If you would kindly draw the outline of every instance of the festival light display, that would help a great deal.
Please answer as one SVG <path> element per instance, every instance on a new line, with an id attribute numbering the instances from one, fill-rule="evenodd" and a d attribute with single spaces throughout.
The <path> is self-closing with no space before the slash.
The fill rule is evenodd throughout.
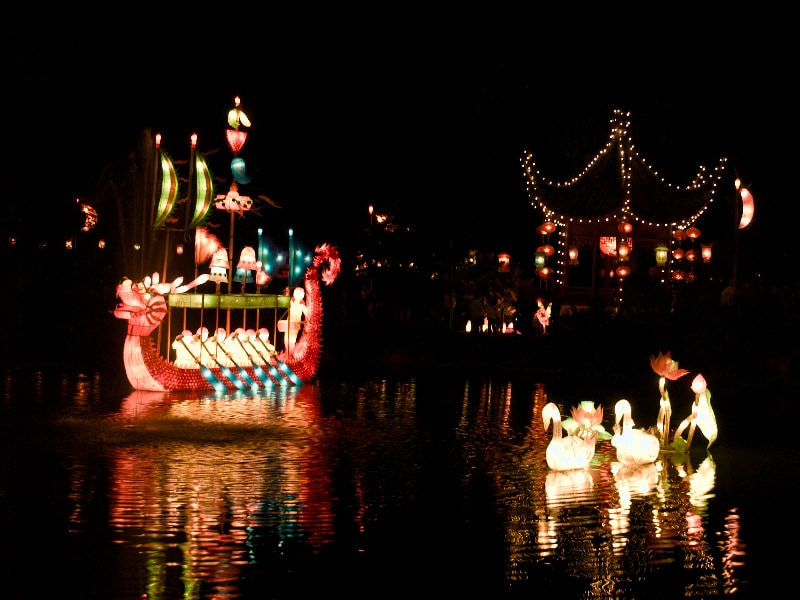
<path id="1" fill-rule="evenodd" d="M 226 248 L 202 223 L 210 210 L 213 191 L 209 169 L 203 157 L 194 151 L 198 138 L 192 137 L 192 188 L 186 210 L 186 224 L 195 227 L 195 266 L 210 261 L 210 273 L 197 276 L 190 284 L 182 285 L 182 277 L 169 284 L 160 283 L 158 272 L 135 283 L 126 278 L 117 287 L 118 302 L 114 315 L 128 322 L 123 355 L 128 380 L 136 390 L 163 392 L 184 391 L 262 390 L 276 386 L 297 386 L 313 378 L 318 367 L 321 349 L 322 301 L 319 286 L 332 284 L 338 276 L 341 263 L 337 248 L 321 243 L 308 255 L 298 247 L 298 256 L 293 256 L 305 298 L 303 322 L 299 337 L 293 334 L 293 352 L 285 348 L 278 352 L 259 335 L 250 335 L 246 326 L 247 310 L 253 309 L 257 326 L 261 309 L 289 309 L 291 299 L 282 295 L 260 293 L 260 287 L 267 284 L 271 276 L 263 270 L 262 258 L 266 253 L 259 229 L 259 250 L 245 245 L 241 251 L 236 274 L 231 273 L 234 238 L 234 216 L 252 212 L 252 199 L 238 193 L 238 186 L 249 182 L 243 160 L 238 156 L 248 136 L 238 128 L 251 126 L 237 96 L 234 109 L 229 112 L 227 138 L 234 157 L 231 167 L 233 179 L 228 192 L 215 197 L 214 206 L 231 214 L 230 237 Z M 168 237 L 174 218 L 175 170 L 165 153 L 160 153 L 161 183 L 154 201 L 157 208 L 154 224 L 162 224 Z M 150 335 L 157 330 L 160 344 L 162 323 L 169 326 L 172 308 L 183 309 L 184 328 L 171 343 L 177 359 L 173 362 L 161 355 Z M 189 309 L 198 309 L 201 321 L 208 314 L 215 322 L 212 336 L 207 326 L 202 324 L 194 335 L 187 335 L 186 322 Z M 216 282 L 216 293 L 185 293 L 207 282 Z M 233 282 L 241 282 L 241 293 L 221 293 L 220 285 Z M 261 344 L 265 352 L 263 360 L 254 360 L 255 353 L 248 352 L 246 344 Z M 255 294 L 246 294 L 245 284 L 255 279 L 259 288 Z M 233 330 L 231 316 L 236 311 L 242 325 Z M 225 327 L 219 326 L 219 310 L 226 310 Z M 160 148 L 160 135 L 155 142 Z"/>

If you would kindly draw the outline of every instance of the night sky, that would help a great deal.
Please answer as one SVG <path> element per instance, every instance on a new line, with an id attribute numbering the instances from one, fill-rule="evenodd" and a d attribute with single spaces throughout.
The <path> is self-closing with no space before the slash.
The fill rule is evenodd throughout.
<path id="1" fill-rule="evenodd" d="M 611 19 L 606 24 L 586 17 L 580 24 L 512 13 L 503 18 L 436 19 L 407 12 L 391 16 L 340 12 L 302 21 L 268 10 L 224 9 L 192 17 L 187 10 L 170 14 L 120 7 L 86 10 L 59 8 L 41 12 L 16 7 L 3 22 L 4 129 L 12 137 L 4 153 L 6 202 L 24 202 L 42 220 L 78 196 L 91 204 L 98 176 L 108 164 L 121 171 L 145 128 L 164 135 L 163 145 L 174 157 L 188 156 L 188 136 L 198 132 L 200 151 L 214 153 L 215 174 L 227 178 L 226 115 L 238 94 L 252 123 L 249 140 L 242 153 L 253 181 L 243 193 L 268 196 L 283 209 L 263 209 L 264 228 L 291 226 L 309 242 L 347 243 L 367 222 L 370 203 L 434 238 L 500 243 L 530 235 L 540 222 L 525 194 L 519 159 L 525 149 L 534 153 L 544 174 L 560 180 L 573 174 L 606 143 L 613 109 L 630 111 L 636 149 L 666 178 L 679 185 L 690 183 L 700 165 L 712 165 L 726 155 L 756 197 L 756 219 L 748 235 L 760 244 L 775 241 L 784 261 L 796 256 L 789 217 L 798 131 L 795 50 L 782 30 L 789 16 L 748 14 L 727 17 L 671 14 L 659 20 Z"/>

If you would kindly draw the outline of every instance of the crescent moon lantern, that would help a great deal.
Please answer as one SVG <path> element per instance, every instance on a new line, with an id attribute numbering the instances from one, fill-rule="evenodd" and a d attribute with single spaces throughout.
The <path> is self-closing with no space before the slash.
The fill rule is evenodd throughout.
<path id="1" fill-rule="evenodd" d="M 749 226 L 754 215 L 754 200 L 752 195 L 747 188 L 741 188 L 740 195 L 742 203 L 742 213 L 738 229 L 743 229 Z"/>

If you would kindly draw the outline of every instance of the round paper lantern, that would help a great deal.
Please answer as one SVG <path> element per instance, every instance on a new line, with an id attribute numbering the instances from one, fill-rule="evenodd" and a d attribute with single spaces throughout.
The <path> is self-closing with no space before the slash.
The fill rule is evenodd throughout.
<path id="1" fill-rule="evenodd" d="M 619 277 L 623 279 L 628 276 L 630 275 L 631 270 L 629 266 L 625 265 L 619 265 L 616 269 L 616 273 Z"/>
<path id="2" fill-rule="evenodd" d="M 678 241 L 682 241 L 686 237 L 686 233 L 682 230 L 678 229 L 673 232 L 673 238 Z"/>
<path id="3" fill-rule="evenodd" d="M 622 240 L 618 248 L 618 252 L 620 260 L 627 260 L 629 256 L 630 251 L 630 247 L 628 243 L 624 240 Z"/>
<path id="4" fill-rule="evenodd" d="M 623 222 L 618 225 L 618 232 L 626 234 L 632 232 L 633 228 L 632 224 L 628 222 Z"/>
<path id="5" fill-rule="evenodd" d="M 686 230 L 686 236 L 691 239 L 693 240 L 699 238 L 701 234 L 700 230 L 696 227 L 692 227 Z"/>

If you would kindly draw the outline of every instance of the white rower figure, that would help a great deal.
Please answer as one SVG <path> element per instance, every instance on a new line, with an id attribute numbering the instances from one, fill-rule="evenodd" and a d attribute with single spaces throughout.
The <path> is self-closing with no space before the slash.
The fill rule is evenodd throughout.
<path id="1" fill-rule="evenodd" d="M 215 366 L 234 367 L 233 363 L 229 357 L 230 351 L 227 340 L 227 331 L 223 328 L 218 328 L 215 334 L 205 344 L 208 351 L 211 356 L 211 363 Z"/>
<path id="2" fill-rule="evenodd" d="M 251 358 L 247 350 L 246 344 L 248 339 L 248 335 L 245 329 L 240 327 L 236 329 L 234 333 L 226 340 L 226 348 L 230 353 L 232 359 L 238 367 L 251 366 Z"/>
<path id="3" fill-rule="evenodd" d="M 174 364 L 180 368 L 199 369 L 200 345 L 199 340 L 194 336 L 190 330 L 185 330 L 175 338 L 172 347 L 175 351 L 175 359 Z"/>
<path id="4" fill-rule="evenodd" d="M 308 307 L 305 302 L 305 291 L 301 286 L 294 289 L 289 309 L 288 320 L 280 322 L 279 324 L 284 332 L 284 347 L 286 352 L 289 357 L 293 356 L 296 343 L 303 324 L 308 315 Z"/>

